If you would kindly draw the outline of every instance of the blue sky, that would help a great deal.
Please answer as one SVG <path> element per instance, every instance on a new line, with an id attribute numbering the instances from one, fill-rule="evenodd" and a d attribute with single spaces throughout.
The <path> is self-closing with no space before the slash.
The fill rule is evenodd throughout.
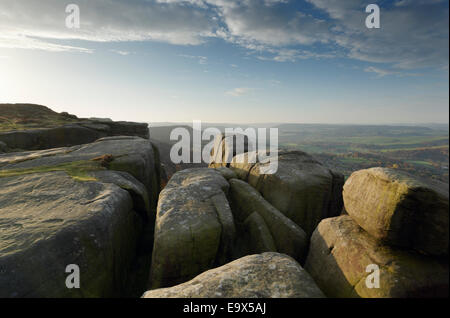
<path id="1" fill-rule="evenodd" d="M 430 0 L 369 1 L 355 0 L 309 0 L 305 1 L 265 0 L 224 1 L 220 0 L 127 0 L 73 0 L 80 8 L 80 29 L 68 29 L 65 24 L 67 2 L 56 0 L 0 0 L 0 102 L 28 102 L 46 105 L 57 111 L 67 111 L 83 117 L 109 117 L 116 120 L 189 122 L 195 119 L 210 122 L 254 123 L 261 122 L 340 123 L 401 123 L 448 122 L 448 1 Z M 381 9 L 381 29 L 365 28 L 365 7 L 370 3 L 377 3 Z"/>

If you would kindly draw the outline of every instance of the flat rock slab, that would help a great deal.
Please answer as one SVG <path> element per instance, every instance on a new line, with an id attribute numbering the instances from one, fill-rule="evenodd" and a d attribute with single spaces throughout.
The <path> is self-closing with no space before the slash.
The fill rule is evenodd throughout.
<path id="1" fill-rule="evenodd" d="M 61 171 L 0 178 L 0 297 L 104 297 L 117 296 L 123 285 L 123 281 L 136 249 L 136 241 L 141 229 L 140 219 L 133 209 L 133 203 L 130 194 L 116 185 L 97 182 L 79 182 Z M 67 274 L 65 270 L 68 264 L 76 264 L 80 267 L 81 289 L 68 289 L 65 284 Z"/>
<path id="2" fill-rule="evenodd" d="M 305 268 L 311 275 L 323 292 L 329 297 L 397 298 L 414 297 L 448 297 L 449 281 L 448 263 L 438 261 L 431 257 L 412 252 L 392 248 L 375 239 L 357 225 L 348 215 L 322 220 L 312 237 Z M 379 268 L 379 288 L 374 288 L 374 269 L 373 264 Z"/>
<path id="3" fill-rule="evenodd" d="M 241 258 L 225 265 L 205 272 L 191 280 L 185 283 L 169 288 L 158 289 L 146 292 L 142 298 L 320 298 L 325 297 L 308 273 L 294 260 L 286 255 L 275 253 L 264 253 L 262 254 L 252 255 Z"/>
<path id="4" fill-rule="evenodd" d="M 370 234 L 388 244 L 405 248 L 411 248 L 423 253 L 433 255 L 448 255 L 449 243 L 449 185 L 435 181 L 428 181 L 420 180 L 398 170 L 383 168 L 372 168 L 354 172 L 346 182 L 344 188 L 343 195 L 346 211 L 358 224 Z"/>
<path id="5" fill-rule="evenodd" d="M 110 136 L 135 136 L 149 139 L 149 133 L 148 124 L 144 123 L 103 121 L 93 120 L 85 120 L 78 122 L 74 122 L 56 127 L 22 130 L 16 130 L 5 132 L 0 132 L 0 142 L 4 142 L 10 149 L 34 150 L 55 148 L 60 147 L 66 147 L 83 144 L 91 143 L 100 138 Z"/>
<path id="6" fill-rule="evenodd" d="M 223 256 L 218 252 L 227 248 L 222 246 L 221 242 L 229 246 L 229 233 L 221 233 L 224 229 L 228 231 L 232 225 L 232 216 L 226 214 L 231 213 L 225 195 L 228 191 L 229 185 L 225 178 L 218 172 L 213 169 L 203 168 L 181 170 L 174 174 L 167 185 L 161 193 L 159 198 L 155 228 L 155 234 L 150 283 L 153 288 L 172 286 L 186 281 L 215 265 Z M 221 200 L 218 196 L 224 196 Z"/>
<path id="7" fill-rule="evenodd" d="M 84 162 L 89 163 L 93 163 L 92 159 L 99 158 L 105 155 L 111 155 L 113 160 L 106 165 L 109 170 L 113 170 L 127 172 L 144 185 L 148 192 L 150 207 L 154 213 L 150 216 L 154 221 L 154 214 L 156 210 L 156 204 L 160 188 L 160 170 L 159 157 L 152 144 L 147 140 L 142 138 L 129 136 L 117 136 L 115 137 L 106 137 L 89 144 L 70 147 L 28 152 L 15 153 L 0 155 L 0 170 L 5 171 L 15 170 L 18 171 L 22 170 L 25 173 L 31 169 L 39 169 L 44 167 L 48 170 L 52 167 L 70 164 L 75 162 L 80 163 Z"/>

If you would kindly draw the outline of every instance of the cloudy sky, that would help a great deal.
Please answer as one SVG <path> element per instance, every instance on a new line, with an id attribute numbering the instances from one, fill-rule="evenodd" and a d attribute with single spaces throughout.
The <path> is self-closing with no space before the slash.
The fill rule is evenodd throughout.
<path id="1" fill-rule="evenodd" d="M 195 119 L 211 122 L 391 123 L 448 122 L 449 84 L 449 13 L 447 0 L 398 0 L 392 1 L 334 0 L 86 0 L 0 0 L 0 102 L 26 102 L 46 105 L 57 111 L 66 111 L 81 116 L 109 117 L 117 120 L 190 122 Z M 366 5 L 376 3 L 381 9 L 381 29 L 366 29 Z M 69 3 L 78 5 L 80 12 L 80 28 L 68 28 L 66 8 Z"/>

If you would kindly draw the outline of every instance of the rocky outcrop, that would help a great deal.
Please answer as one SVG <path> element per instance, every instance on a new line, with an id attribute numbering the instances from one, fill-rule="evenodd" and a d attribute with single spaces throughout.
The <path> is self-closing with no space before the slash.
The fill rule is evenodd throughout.
<path id="1" fill-rule="evenodd" d="M 226 259 L 224 255 L 232 243 L 232 234 L 234 227 L 233 220 L 226 196 L 228 192 L 229 185 L 225 178 L 218 172 L 212 169 L 185 169 L 174 174 L 167 185 L 161 193 L 159 198 L 155 230 L 155 234 L 150 281 L 150 287 L 155 288 L 172 286 L 190 279 L 214 266 L 218 265 Z"/>
<path id="2" fill-rule="evenodd" d="M 220 134 L 215 137 L 214 141 L 214 145 L 211 152 L 209 167 L 213 168 L 224 167 L 229 167 L 233 159 L 236 155 L 245 153 L 256 150 L 256 139 L 248 136 L 244 134 L 240 134 L 236 133 L 230 135 Z"/>
<path id="3" fill-rule="evenodd" d="M 344 186 L 344 195 L 345 209 L 348 215 L 322 220 L 312 236 L 309 251 L 305 267 L 328 297 L 448 297 L 448 259 L 434 256 L 448 254 L 448 193 L 423 181 L 415 180 L 411 176 L 388 169 L 373 168 L 353 173 Z M 379 281 L 374 285 L 374 279 Z"/>
<path id="4" fill-rule="evenodd" d="M 448 264 L 423 255 L 390 247 L 381 243 L 358 226 L 349 215 L 322 220 L 311 239 L 310 251 L 304 268 L 309 272 L 319 286 L 328 297 L 443 297 L 448 296 Z M 373 264 L 379 267 L 379 288 L 370 284 L 366 284 L 366 280 L 371 279 L 372 270 L 367 267 Z"/>
<path id="5" fill-rule="evenodd" d="M 248 233 L 247 237 L 243 238 L 249 242 L 250 250 L 256 253 L 271 252 L 276 252 L 277 248 L 272 235 L 269 228 L 264 220 L 257 212 L 253 212 L 252 214 L 248 216 L 244 223 L 245 232 Z"/>
<path id="6" fill-rule="evenodd" d="M 344 183 L 344 176 L 332 171 L 321 164 L 309 155 L 299 151 L 292 152 L 280 152 L 277 159 L 273 157 L 278 163 L 278 170 L 272 174 L 265 174 L 263 169 L 268 164 L 260 162 L 252 163 L 255 154 L 247 153 L 239 154 L 234 157 L 229 168 L 234 171 L 240 179 L 247 182 L 262 194 L 263 198 L 298 225 L 310 236 L 320 221 L 325 218 L 339 215 L 342 210 L 342 187 Z"/>
<path id="7" fill-rule="evenodd" d="M 252 214 L 257 213 L 261 218 L 259 223 L 265 223 L 270 232 L 271 237 L 276 247 L 276 251 L 287 254 L 301 262 L 304 261 L 305 254 L 307 249 L 307 237 L 305 232 L 296 224 L 275 208 L 260 195 L 258 191 L 244 181 L 236 179 L 230 179 L 231 190 L 230 194 L 236 221 L 241 222 L 247 221 Z M 259 238 L 253 237 L 249 241 L 254 241 Z M 265 242 L 270 241 L 266 234 Z M 255 216 L 252 216 L 253 222 L 255 221 Z M 256 250 L 250 252 L 258 252 Z"/>
<path id="8" fill-rule="evenodd" d="M 71 146 L 75 145 L 91 143 L 100 138 L 110 136 L 137 136 L 148 139 L 149 137 L 148 125 L 143 123 L 122 122 L 90 121 L 82 121 L 68 124 L 57 127 L 9 131 L 0 133 L 0 141 L 4 142 L 10 149 L 33 150 L 46 149 Z"/>
<path id="9" fill-rule="evenodd" d="M 122 296 L 131 275 L 130 269 L 139 252 L 138 243 L 152 246 L 152 241 L 142 242 L 142 238 L 148 228 L 153 229 L 154 216 L 159 189 L 158 159 L 149 141 L 138 137 L 111 137 L 98 140 L 94 143 L 66 148 L 0 155 L 0 269 L 0 297 L 101 297 Z M 80 267 L 81 289 L 68 289 L 65 284 L 67 274 L 64 269 L 72 263 Z"/>
<path id="10" fill-rule="evenodd" d="M 324 296 L 307 272 L 294 260 L 286 255 L 275 253 L 263 253 L 263 254 L 247 256 L 234 261 L 221 267 L 207 271 L 187 282 L 170 288 L 158 289 L 146 292 L 143 296 L 145 298 L 320 298 Z"/>
<path id="11" fill-rule="evenodd" d="M 348 214 L 364 229 L 373 236 L 388 244 L 405 248 L 411 248 L 423 253 L 433 255 L 448 255 L 449 241 L 449 186 L 443 183 L 419 180 L 407 174 L 393 169 L 381 168 L 373 168 L 354 172 L 344 185 L 343 197 Z"/>

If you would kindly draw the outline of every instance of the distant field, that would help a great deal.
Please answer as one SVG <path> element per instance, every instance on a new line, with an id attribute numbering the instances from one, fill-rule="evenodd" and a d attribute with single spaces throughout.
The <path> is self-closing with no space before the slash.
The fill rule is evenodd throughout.
<path id="1" fill-rule="evenodd" d="M 411 174 L 423 177 L 436 179 L 448 183 L 449 137 L 448 125 L 430 125 L 430 127 L 402 126 L 326 125 L 294 124 L 285 125 L 272 125 L 279 129 L 279 148 L 287 150 L 301 150 L 312 154 L 326 165 L 333 169 L 341 172 L 347 177 L 354 171 L 375 166 L 389 167 L 406 171 Z M 172 144 L 168 137 L 171 131 L 176 125 L 161 127 L 151 127 L 150 132 L 151 138 L 167 144 Z M 222 130 L 227 125 L 217 126 Z M 244 129 L 251 126 L 240 125 Z"/>

